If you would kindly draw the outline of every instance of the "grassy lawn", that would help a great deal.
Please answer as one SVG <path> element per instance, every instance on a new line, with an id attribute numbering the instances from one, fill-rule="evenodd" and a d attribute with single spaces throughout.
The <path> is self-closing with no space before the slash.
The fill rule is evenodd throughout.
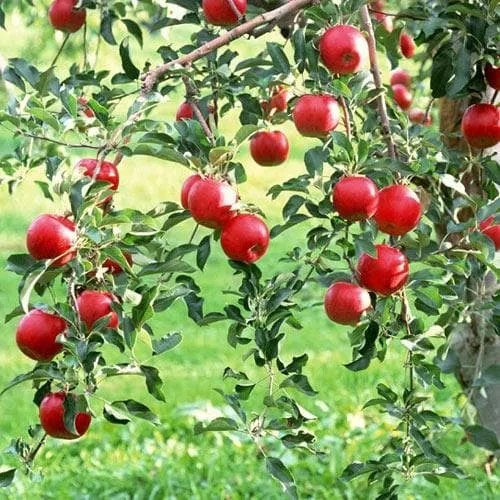
<path id="1" fill-rule="evenodd" d="M 86 499 L 97 498 L 130 499 L 234 499 L 247 498 L 266 499 L 284 498 L 280 488 L 268 475 L 252 444 L 234 435 L 192 435 L 194 416 L 207 418 L 230 413 L 212 388 L 223 387 L 222 372 L 226 366 L 251 372 L 250 363 L 242 362 L 243 348 L 235 351 L 226 342 L 226 325 L 222 323 L 200 328 L 186 318 L 184 305 L 179 303 L 153 321 L 157 333 L 179 330 L 185 335 L 181 346 L 154 361 L 166 383 L 167 403 L 161 404 L 144 394 L 143 380 L 131 378 L 110 382 L 98 393 L 99 397 L 113 399 L 136 398 L 154 408 L 161 417 L 162 425 L 157 427 L 136 420 L 127 426 L 114 426 L 100 418 L 95 420 L 87 437 L 75 444 L 49 440 L 36 462 L 45 475 L 43 481 L 32 483 L 20 474 L 11 489 L 0 491 L 0 498 Z M 367 371 L 355 375 L 342 366 L 351 360 L 347 331 L 328 322 L 320 307 L 306 309 L 299 315 L 305 329 L 290 332 L 284 347 L 283 358 L 307 352 L 310 358 L 307 372 L 313 386 L 321 392 L 316 399 L 304 398 L 303 403 L 320 417 L 315 425 L 320 447 L 328 453 L 324 459 L 285 452 L 280 458 L 292 469 L 303 497 L 322 499 L 364 499 L 376 497 L 375 491 L 366 487 L 363 480 L 345 485 L 338 479 L 344 467 L 353 460 L 376 458 L 391 435 L 394 423 L 371 408 L 363 412 L 362 405 L 374 395 L 377 383 L 402 387 L 404 376 L 404 350 L 397 340 L 391 345 L 388 358 L 382 366 L 376 360 Z M 62 211 L 67 208 L 67 200 L 57 200 L 55 204 L 44 199 L 33 181 L 40 172 L 33 172 L 11 197 L 3 187 L 0 193 L 0 319 L 16 305 L 18 277 L 3 271 L 8 254 L 24 252 L 24 234 L 31 220 L 40 213 Z M 439 488 L 420 479 L 404 485 L 403 498 L 477 499 L 494 498 L 499 478 L 487 478 L 481 466 L 488 455 L 462 440 L 463 434 L 455 428 L 437 444 L 465 468 L 471 479 L 459 482 L 444 479 Z M 187 171 L 176 165 L 139 157 L 125 160 L 120 168 L 121 186 L 115 200 L 118 207 L 132 207 L 147 210 L 164 200 L 176 200 Z M 303 171 L 302 153 L 317 142 L 300 138 L 289 123 L 284 126 L 292 145 L 292 156 L 287 164 L 278 168 L 260 168 L 252 162 L 246 146 L 241 152 L 242 162 L 247 166 L 248 182 L 240 187 L 242 198 L 261 206 L 273 223 L 280 222 L 281 200 L 272 201 L 264 195 L 270 186 Z M 0 449 L 6 448 L 13 437 L 26 435 L 27 426 L 38 420 L 29 385 L 25 383 L 0 399 Z M 213 254 L 205 272 L 195 276 L 207 298 L 207 310 L 221 309 L 227 300 L 221 291 L 236 286 L 231 271 L 220 249 L 213 245 Z M 3 326 L 0 338 L 0 388 L 16 375 L 30 369 L 32 365 L 16 348 L 14 339 L 16 320 Z M 262 261 L 263 272 L 271 273 L 277 265 L 278 257 L 301 243 L 302 231 L 290 231 L 273 241 L 270 251 Z M 439 411 L 449 416 L 456 416 L 458 384 L 449 376 L 446 389 L 432 394 Z M 324 292 L 318 285 L 303 289 L 302 298 L 308 304 L 320 301 Z M 28 52 L 28 39 L 23 47 L 9 47 L 4 35 L 1 45 L 7 56 Z M 179 241 L 184 241 L 192 228 L 191 222 L 185 222 L 177 231 Z M 162 111 L 168 120 L 173 116 L 177 104 L 171 102 Z M 228 132 L 235 131 L 229 118 L 222 126 Z M 9 146 L 9 137 L 2 135 L 1 149 Z"/>

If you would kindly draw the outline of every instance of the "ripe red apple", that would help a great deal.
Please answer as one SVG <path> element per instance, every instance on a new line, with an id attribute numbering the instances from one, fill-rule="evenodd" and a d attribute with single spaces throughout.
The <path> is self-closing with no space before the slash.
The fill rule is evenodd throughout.
<path id="1" fill-rule="evenodd" d="M 205 18 L 208 23 L 220 26 L 230 26 L 236 24 L 239 19 L 227 0 L 203 0 L 202 5 Z M 240 13 L 240 15 L 245 15 L 247 8 L 247 0 L 233 0 L 235 6 Z"/>
<path id="2" fill-rule="evenodd" d="M 108 258 L 103 263 L 103 268 L 105 268 L 113 275 L 117 275 L 122 273 L 123 269 L 120 264 L 113 260 Z M 133 264 L 132 256 L 129 253 L 125 252 L 122 254 L 130 266 L 131 265 Z"/>
<path id="3" fill-rule="evenodd" d="M 81 106 L 81 110 L 86 117 L 91 118 L 95 118 L 95 114 L 94 112 L 88 105 L 89 100 L 87 98 L 83 97 L 79 97 L 78 100 L 79 105 Z"/>
<path id="4" fill-rule="evenodd" d="M 274 89 L 273 94 L 270 100 L 270 110 L 274 109 L 278 112 L 283 112 L 287 110 L 288 102 L 291 97 L 291 92 L 287 88 L 282 85 L 280 85 Z"/>
<path id="5" fill-rule="evenodd" d="M 487 82 L 489 86 L 496 90 L 500 90 L 500 67 L 493 67 L 491 64 L 487 63 L 485 67 L 485 75 Z"/>
<path id="6" fill-rule="evenodd" d="M 251 155 L 255 162 L 262 166 L 276 166 L 282 164 L 288 159 L 289 151 L 289 144 L 285 135 L 279 131 L 263 131 L 255 134 L 250 141 L 250 149 Z"/>
<path id="7" fill-rule="evenodd" d="M 307 137 L 314 137 L 323 138 L 336 128 L 339 122 L 340 115 L 338 103 L 332 96 L 326 95 L 304 95 L 298 99 L 293 111 L 293 119 L 296 127 L 300 134 Z"/>
<path id="8" fill-rule="evenodd" d="M 73 434 L 66 429 L 64 422 L 65 411 L 64 407 L 64 403 L 67 397 L 74 397 L 73 395 L 62 392 L 48 393 L 41 402 L 39 410 L 39 416 L 41 425 L 44 430 L 49 436 L 61 439 L 72 440 L 77 439 L 86 433 L 90 425 L 92 419 L 90 414 L 86 413 L 77 413 L 74 423 L 77 434 Z"/>
<path id="9" fill-rule="evenodd" d="M 72 249 L 76 241 L 75 224 L 67 218 L 61 216 L 49 214 L 45 214 L 36 218 L 28 228 L 26 241 L 28 251 L 35 260 L 40 260 L 57 259 L 51 264 L 53 268 L 65 265 L 76 256 L 76 251 Z"/>
<path id="10" fill-rule="evenodd" d="M 195 220 L 200 224 L 207 227 L 215 229 L 221 229 L 228 220 L 234 216 L 234 206 L 237 202 L 238 196 L 236 192 L 231 185 L 224 181 L 220 181 L 212 178 L 204 178 L 195 183 L 189 191 L 188 198 L 188 208 Z"/>
<path id="11" fill-rule="evenodd" d="M 358 324 L 364 312 L 371 308 L 371 300 L 368 291 L 357 285 L 346 282 L 337 282 L 330 286 L 324 298 L 324 307 L 328 317 L 334 322 L 345 325 L 354 325 Z"/>
<path id="12" fill-rule="evenodd" d="M 73 33 L 77 31 L 85 24 L 86 18 L 86 9 L 74 9 L 79 0 L 54 0 L 54 1 L 49 8 L 49 18 L 50 22 L 55 29 L 69 33 Z"/>
<path id="13" fill-rule="evenodd" d="M 95 323 L 102 318 L 109 315 L 109 320 L 106 328 L 116 329 L 118 327 L 119 321 L 117 313 L 112 310 L 111 305 L 114 301 L 113 295 L 107 292 L 91 290 L 86 290 L 77 297 L 76 305 L 81 320 L 87 327 L 89 331 L 91 331 Z"/>
<path id="14" fill-rule="evenodd" d="M 409 118 L 413 123 L 417 124 L 421 124 L 425 126 L 430 126 L 432 123 L 432 118 L 430 114 L 426 116 L 426 112 L 418 108 L 415 108 L 409 111 Z"/>
<path id="15" fill-rule="evenodd" d="M 194 174 L 186 179 L 183 184 L 181 190 L 181 204 L 184 209 L 188 210 L 188 199 L 189 193 L 192 187 L 200 180 L 203 178 L 198 174 Z"/>
<path id="16" fill-rule="evenodd" d="M 490 238 L 494 242 L 496 250 L 500 252 L 500 224 L 494 224 L 495 216 L 491 216 L 484 220 L 480 224 L 480 229 L 482 233 Z"/>
<path id="17" fill-rule="evenodd" d="M 410 91 L 402 84 L 397 84 L 392 86 L 393 96 L 394 99 L 401 109 L 406 110 L 411 106 L 412 98 Z"/>
<path id="18" fill-rule="evenodd" d="M 75 166 L 76 171 L 82 169 L 84 176 L 85 176 L 100 182 L 106 182 L 110 184 L 109 189 L 116 191 L 119 186 L 119 173 L 115 164 L 110 162 L 104 161 L 99 162 L 97 159 L 89 158 L 91 159 L 81 159 Z M 108 196 L 103 200 L 102 204 L 109 202 L 112 198 L 112 196 Z"/>
<path id="19" fill-rule="evenodd" d="M 378 229 L 390 235 L 399 236 L 403 235 L 414 229 L 418 224 L 422 215 L 422 206 L 419 197 L 409 188 L 402 185 L 396 184 L 383 188 L 379 193 L 379 201 L 377 210 L 374 216 Z"/>
<path id="20" fill-rule="evenodd" d="M 401 52 L 405 58 L 412 58 L 414 55 L 416 47 L 413 37 L 409 34 L 403 32 L 400 37 L 400 48 Z"/>
<path id="21" fill-rule="evenodd" d="M 193 119 L 194 117 L 194 112 L 192 107 L 190 103 L 188 102 L 183 102 L 179 107 L 176 114 L 176 121 L 187 120 Z"/>
<path id="22" fill-rule="evenodd" d="M 393 86 L 399 84 L 403 85 L 408 88 L 410 88 L 411 84 L 411 77 L 409 73 L 405 70 L 401 68 L 396 68 L 398 69 L 393 70 L 391 74 L 390 82 L 391 86 Z"/>
<path id="23" fill-rule="evenodd" d="M 356 27 L 349 25 L 337 25 L 327 30 L 323 35 L 320 41 L 319 48 L 321 58 L 326 67 L 333 73 L 338 74 L 347 74 L 359 72 L 365 66 L 369 59 L 369 52 L 367 40 Z"/>
<path id="24" fill-rule="evenodd" d="M 342 178 L 336 183 L 333 189 L 333 205 L 341 217 L 352 222 L 366 220 L 373 216 L 377 209 L 378 203 L 378 190 L 376 185 L 369 177 L 355 175 Z"/>
<path id="25" fill-rule="evenodd" d="M 482 103 L 476 104 L 469 107 L 464 114 L 461 126 L 463 135 L 468 143 L 473 147 L 479 149 L 483 149 L 495 146 L 500 140 L 500 111 L 498 107 L 493 104 Z"/>
<path id="26" fill-rule="evenodd" d="M 57 315 L 48 313 L 41 310 L 34 309 L 24 316 L 19 323 L 16 332 L 16 341 L 19 348 L 25 355 L 34 360 L 38 361 L 49 362 L 58 354 L 62 351 L 63 345 L 56 341 L 57 337 L 65 332 L 68 326 L 65 320 Z"/>
<path id="27" fill-rule="evenodd" d="M 224 227 L 221 236 L 221 246 L 226 255 L 231 259 L 249 264 L 255 262 L 265 254 L 269 246 L 270 238 L 270 234 L 267 226 L 261 218 L 253 214 L 238 214 L 228 222 Z"/>
<path id="28" fill-rule="evenodd" d="M 389 296 L 402 288 L 405 284 L 409 275 L 409 264 L 404 254 L 398 249 L 384 244 L 376 245 L 377 257 L 375 258 L 365 253 L 360 258 L 356 269 L 358 280 L 360 285 L 370 290 L 383 296 Z"/>

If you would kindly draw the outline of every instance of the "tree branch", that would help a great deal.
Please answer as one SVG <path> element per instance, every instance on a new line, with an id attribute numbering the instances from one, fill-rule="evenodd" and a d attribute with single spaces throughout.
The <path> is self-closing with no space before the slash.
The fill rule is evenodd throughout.
<path id="1" fill-rule="evenodd" d="M 82 148 L 89 149 L 100 150 L 103 148 L 100 146 L 98 146 L 80 143 L 80 144 L 67 143 L 46 137 L 33 134 L 20 130 L 16 131 L 23 136 L 31 138 L 49 142 L 70 148 Z"/>
<path id="2" fill-rule="evenodd" d="M 142 94 L 144 96 L 151 92 L 155 84 L 166 74 L 176 66 L 186 66 L 199 59 L 243 36 L 251 32 L 256 28 L 262 25 L 286 16 L 294 12 L 307 7 L 317 2 L 317 0 L 291 0 L 283 6 L 260 15 L 243 24 L 242 24 L 187 54 L 167 63 L 158 66 L 147 73 L 144 78 Z"/>
<path id="3" fill-rule="evenodd" d="M 193 112 L 196 118 L 199 122 L 205 134 L 211 143 L 214 144 L 215 140 L 211 130 L 201 112 L 198 106 L 198 100 L 196 96 L 197 90 L 193 83 L 189 81 L 189 77 L 185 75 L 183 79 L 186 91 L 186 98 L 187 102 L 191 105 Z"/>
<path id="4" fill-rule="evenodd" d="M 367 6 L 363 6 L 360 10 L 360 14 L 363 28 L 368 34 L 368 41 L 370 62 L 371 70 L 376 88 L 383 91 L 384 89 L 382 82 L 380 71 L 378 65 L 376 49 L 376 41 L 372 23 Z M 386 139 L 390 158 L 396 161 L 397 157 L 397 151 L 391 131 L 390 122 L 388 116 L 386 103 L 383 92 L 377 98 L 378 109 L 382 126 L 382 129 Z"/>

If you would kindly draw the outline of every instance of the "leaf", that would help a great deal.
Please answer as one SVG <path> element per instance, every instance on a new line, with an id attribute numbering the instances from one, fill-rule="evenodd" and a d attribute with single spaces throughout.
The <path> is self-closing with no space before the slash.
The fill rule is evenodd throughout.
<path id="1" fill-rule="evenodd" d="M 241 144 L 261 128 L 256 125 L 250 124 L 246 125 L 242 126 L 235 135 L 234 140 L 238 146 Z"/>
<path id="2" fill-rule="evenodd" d="M 200 241 L 197 252 L 196 259 L 197 265 L 200 270 L 203 270 L 208 259 L 210 255 L 211 251 L 210 243 L 211 237 L 209 234 Z"/>
<path id="3" fill-rule="evenodd" d="M 128 416 L 119 411 L 118 409 L 107 403 L 103 407 L 103 415 L 105 419 L 114 424 L 123 425 L 127 424 L 132 420 Z"/>
<path id="4" fill-rule="evenodd" d="M 48 125 L 52 128 L 57 132 L 61 131 L 60 130 L 60 126 L 58 120 L 51 114 L 45 110 L 41 108 L 32 108 L 28 110 L 34 117 L 40 120 L 44 123 Z"/>
<path id="5" fill-rule="evenodd" d="M 150 422 L 154 425 L 159 425 L 160 423 L 158 416 L 153 413 L 148 407 L 143 404 L 131 399 L 127 399 L 129 400 L 116 401 L 111 404 L 112 408 L 122 412 L 128 413 L 133 416 Z"/>
<path id="6" fill-rule="evenodd" d="M 465 427 L 465 431 L 469 440 L 470 441 L 477 446 L 494 452 L 500 450 L 500 444 L 496 435 L 495 432 L 479 425 L 473 425 Z"/>
<path id="7" fill-rule="evenodd" d="M 107 8 L 101 20 L 100 33 L 104 40 L 111 45 L 116 45 L 117 43 L 112 30 L 112 26 L 115 19 L 113 15 Z"/>
<path id="8" fill-rule="evenodd" d="M 173 332 L 164 336 L 158 340 L 154 338 L 152 342 L 153 348 L 153 355 L 159 355 L 174 348 L 181 343 L 182 339 L 182 334 L 178 332 Z"/>
<path id="9" fill-rule="evenodd" d="M 16 254 L 8 257 L 7 262 L 6 270 L 15 273 L 19 275 L 23 275 L 27 273 L 29 269 L 35 265 L 37 261 L 36 261 L 28 254 Z"/>
<path id="10" fill-rule="evenodd" d="M 310 384 L 307 377 L 301 374 L 294 374 L 286 379 L 280 384 L 280 388 L 290 387 L 298 390 L 309 396 L 313 396 L 319 393 L 313 389 Z"/>
<path id="11" fill-rule="evenodd" d="M 447 187 L 459 193 L 466 197 L 468 197 L 468 195 L 464 185 L 453 176 L 449 174 L 441 174 L 440 177 L 441 182 Z"/>
<path id="12" fill-rule="evenodd" d="M 0 471 L 0 488 L 4 488 L 10 486 L 14 479 L 15 477 L 16 471 L 15 467 L 11 469 L 7 469 L 7 470 Z"/>
<path id="13" fill-rule="evenodd" d="M 269 473 L 276 479 L 280 482 L 284 490 L 289 497 L 293 499 L 298 500 L 298 495 L 296 487 L 294 478 L 290 472 L 280 459 L 273 457 L 266 457 L 266 468 Z"/>
<path id="14" fill-rule="evenodd" d="M 274 68 L 279 72 L 288 74 L 290 71 L 290 65 L 288 59 L 283 50 L 277 43 L 271 42 L 267 42 L 267 49 L 271 58 L 273 62 Z"/>
<path id="15" fill-rule="evenodd" d="M 159 374 L 159 370 L 157 368 L 149 366 L 141 365 L 140 369 L 144 375 L 146 380 L 146 386 L 149 393 L 159 401 L 165 402 L 165 396 L 162 390 L 163 382 Z"/>
<path id="16" fill-rule="evenodd" d="M 163 146 L 143 143 L 136 146 L 133 150 L 133 155 L 142 155 L 151 156 L 165 160 L 181 164 L 185 166 L 189 166 L 189 161 L 180 153 L 173 149 Z"/>
<path id="17" fill-rule="evenodd" d="M 2 395 L 12 388 L 26 381 L 35 380 L 49 380 L 53 379 L 58 380 L 64 382 L 65 380 L 58 371 L 54 370 L 54 369 L 50 367 L 46 369 L 40 368 L 36 368 L 30 372 L 16 376 L 8 384 L 0 393 L 0 397 Z"/>
<path id="18" fill-rule="evenodd" d="M 196 423 L 194 429 L 194 434 L 199 434 L 204 432 L 215 431 L 231 431 L 238 430 L 238 426 L 237 422 L 233 419 L 226 417 L 218 417 L 206 425 L 203 425 L 203 423 L 199 422 Z"/>
<path id="19" fill-rule="evenodd" d="M 130 55 L 129 46 L 129 37 L 123 39 L 120 45 L 119 51 L 123 68 L 125 73 L 131 80 L 135 80 L 139 77 L 140 73 L 139 69 L 135 66 L 131 59 Z"/>

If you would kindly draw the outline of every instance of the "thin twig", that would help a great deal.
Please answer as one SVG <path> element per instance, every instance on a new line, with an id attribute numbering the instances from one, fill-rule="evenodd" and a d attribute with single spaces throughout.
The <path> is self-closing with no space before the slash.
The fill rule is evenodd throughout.
<path id="1" fill-rule="evenodd" d="M 198 105 L 198 100 L 196 96 L 197 90 L 193 83 L 190 81 L 189 77 L 185 75 L 183 79 L 186 91 L 186 97 L 187 101 L 190 105 L 196 118 L 199 122 L 205 134 L 211 143 L 215 145 L 215 140 L 212 132 L 201 112 Z"/>
<path id="2" fill-rule="evenodd" d="M 69 38 L 71 33 L 67 33 L 65 37 L 62 44 L 59 49 L 55 57 L 50 65 L 50 67 L 54 67 L 62 52 Z"/>
<path id="3" fill-rule="evenodd" d="M 347 104 L 344 97 L 341 94 L 339 97 L 339 101 L 341 105 L 341 107 L 343 111 L 344 120 L 344 124 L 348 140 L 351 141 L 351 137 L 352 135 L 350 117 Z"/>
<path id="4" fill-rule="evenodd" d="M 40 450 L 44 444 L 46 440 L 47 436 L 47 433 L 44 433 L 44 434 L 38 443 L 29 454 L 25 462 L 28 467 L 30 467 L 37 455 Z"/>
<path id="5" fill-rule="evenodd" d="M 43 136 L 33 134 L 20 130 L 16 131 L 23 136 L 31 138 L 49 142 L 70 148 L 83 148 L 87 149 L 100 150 L 102 146 L 98 146 L 80 143 L 80 144 L 71 143 L 67 143 Z"/>
<path id="6" fill-rule="evenodd" d="M 363 28 L 368 34 L 368 41 L 370 62 L 371 70 L 376 88 L 380 91 L 384 90 L 377 59 L 376 45 L 376 41 L 372 23 L 370 17 L 367 6 L 363 6 L 360 10 L 360 14 Z M 392 160 L 397 160 L 397 152 L 392 133 L 383 91 L 377 98 L 378 109 L 382 126 L 382 130 L 385 136 L 388 148 L 389 155 Z"/>
<path id="7" fill-rule="evenodd" d="M 178 66 L 185 66 L 207 55 L 241 37 L 251 32 L 256 28 L 262 25 L 273 21 L 279 18 L 284 17 L 295 11 L 305 8 L 317 2 L 317 0 L 292 0 L 278 8 L 262 14 L 214 39 L 191 52 L 172 61 L 158 66 L 147 73 L 144 78 L 142 94 L 144 96 L 151 92 L 156 83 L 166 74 L 172 69 Z"/>

